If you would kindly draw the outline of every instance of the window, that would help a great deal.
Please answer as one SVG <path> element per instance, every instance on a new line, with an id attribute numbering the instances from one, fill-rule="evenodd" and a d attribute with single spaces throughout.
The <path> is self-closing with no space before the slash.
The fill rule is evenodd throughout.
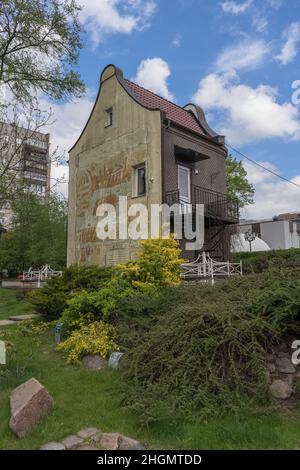
<path id="1" fill-rule="evenodd" d="M 146 174 L 145 165 L 142 165 L 135 168 L 134 169 L 134 187 L 133 196 L 137 197 L 140 196 L 144 195 L 146 192 Z"/>
<path id="2" fill-rule="evenodd" d="M 112 126 L 113 122 L 113 112 L 112 108 L 110 108 L 105 111 L 105 127 L 107 127 Z"/>

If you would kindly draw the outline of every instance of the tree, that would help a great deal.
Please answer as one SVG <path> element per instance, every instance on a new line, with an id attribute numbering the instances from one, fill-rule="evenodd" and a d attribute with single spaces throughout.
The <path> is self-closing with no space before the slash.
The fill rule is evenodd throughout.
<path id="1" fill-rule="evenodd" d="M 78 61 L 78 54 L 81 46 L 79 15 L 80 9 L 76 0 L 0 0 L 0 205 L 9 205 L 17 191 L 23 190 L 21 178 L 16 178 L 16 171 L 22 164 L 22 159 L 24 143 L 30 141 L 37 131 L 42 132 L 43 128 L 50 125 L 51 111 L 45 112 L 40 109 L 39 100 L 40 96 L 46 96 L 52 99 L 67 99 L 80 96 L 84 90 L 84 85 L 75 69 Z M 60 160 L 58 152 L 54 151 L 49 158 L 49 162 Z"/>
<path id="2" fill-rule="evenodd" d="M 12 230 L 3 234 L 0 241 L 0 268 L 12 271 L 21 271 L 31 266 L 40 267 L 45 264 L 49 264 L 56 268 L 63 268 L 66 263 L 66 237 L 67 215 L 67 206 L 66 201 L 61 199 L 55 194 L 42 198 L 29 191 L 17 194 L 12 204 L 14 215 Z"/>
<path id="3" fill-rule="evenodd" d="M 80 9 L 77 4 L 76 0 L 1 0 L 0 7 L 0 85 L 11 92 L 17 100 L 28 101 L 41 92 L 54 99 L 63 99 L 74 95 L 79 96 L 84 90 L 84 86 L 78 74 L 72 69 L 77 65 L 78 57 L 78 52 L 81 47 L 80 32 L 80 26 L 78 16 Z"/>
<path id="4" fill-rule="evenodd" d="M 252 184 L 248 182 L 247 176 L 247 172 L 243 166 L 242 162 L 233 157 L 229 155 L 226 162 L 227 191 L 229 197 L 238 199 L 239 204 L 239 208 L 242 208 L 249 204 L 253 204 L 254 202 L 253 195 L 254 197 L 255 190 Z"/>

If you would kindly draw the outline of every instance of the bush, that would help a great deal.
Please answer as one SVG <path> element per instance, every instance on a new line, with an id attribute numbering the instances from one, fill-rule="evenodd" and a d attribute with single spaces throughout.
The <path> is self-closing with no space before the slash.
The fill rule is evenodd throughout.
<path id="1" fill-rule="evenodd" d="M 242 260 L 243 264 L 243 270 L 245 274 L 260 273 L 268 270 L 277 269 L 295 269 L 300 268 L 300 249 L 290 249 L 288 250 L 275 250 L 264 252 L 247 252 L 236 254 L 235 257 L 236 261 Z"/>
<path id="2" fill-rule="evenodd" d="M 72 364 L 77 364 L 83 356 L 90 354 L 97 355 L 99 354 L 102 358 L 106 358 L 112 352 L 118 350 L 115 340 L 115 328 L 111 325 L 105 323 L 101 321 L 82 326 L 77 330 L 73 331 L 67 340 L 61 343 L 57 346 L 57 350 L 63 352 L 67 352 L 67 363 Z"/>
<path id="3" fill-rule="evenodd" d="M 265 358 L 266 352 L 270 346 L 290 336 L 295 339 L 300 336 L 300 280 L 299 271 L 272 272 L 229 280 L 212 287 L 198 285 L 194 286 L 169 287 L 162 290 L 159 299 L 152 304 L 151 317 L 142 318 L 145 308 L 142 301 L 137 311 L 131 308 L 132 318 L 128 316 L 128 304 L 119 307 L 118 341 L 121 348 L 128 351 L 123 361 L 122 373 L 125 379 L 124 398 L 127 404 L 139 414 L 143 423 L 159 419 L 157 409 L 168 409 L 170 418 L 174 412 L 190 419 L 197 416 L 205 418 L 209 416 L 233 411 L 239 408 L 241 401 L 249 401 L 250 406 L 267 404 L 270 398 L 266 372 Z"/>
<path id="4" fill-rule="evenodd" d="M 142 240 L 139 244 L 139 249 L 136 259 L 128 262 L 126 265 L 119 265 L 119 269 L 122 273 L 124 278 L 134 287 L 147 290 L 147 286 L 154 286 L 158 287 L 170 285 L 178 285 L 180 282 L 180 265 L 184 262 L 180 256 L 181 251 L 179 247 L 179 242 L 172 237 L 171 238 Z"/>
<path id="5" fill-rule="evenodd" d="M 65 324 L 72 328 L 98 320 L 108 320 L 115 310 L 120 300 L 133 294 L 133 290 L 125 284 L 122 289 L 118 281 L 112 280 L 105 286 L 100 289 L 101 290 L 91 292 L 83 291 L 75 295 L 67 301 L 67 308 L 64 310 L 61 321 Z"/>
<path id="6" fill-rule="evenodd" d="M 90 291 L 102 288 L 112 275 L 112 269 L 104 267 L 92 266 L 73 266 L 66 269 L 60 277 L 50 278 L 42 289 L 36 290 L 30 297 L 31 302 L 33 305 L 35 312 L 50 320 L 54 320 L 59 318 L 68 305 L 68 301 L 74 293 L 83 289 Z"/>
<path id="7" fill-rule="evenodd" d="M 136 260 L 127 263 L 116 267 L 110 280 L 103 284 L 99 290 L 92 292 L 88 292 L 84 291 L 80 292 L 67 301 L 67 306 L 62 315 L 62 321 L 72 328 L 97 320 L 111 320 L 113 316 L 117 311 L 117 307 L 126 299 L 139 294 L 147 293 L 148 295 L 154 296 L 163 285 L 177 285 L 180 281 L 180 265 L 182 261 L 179 257 L 180 252 L 177 241 L 172 238 L 160 240 L 146 240 L 140 242 L 140 248 Z"/>

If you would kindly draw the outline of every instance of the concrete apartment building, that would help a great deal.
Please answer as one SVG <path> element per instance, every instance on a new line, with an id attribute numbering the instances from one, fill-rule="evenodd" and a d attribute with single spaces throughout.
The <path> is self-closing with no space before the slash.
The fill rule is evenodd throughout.
<path id="1" fill-rule="evenodd" d="M 205 241 L 203 250 L 208 251 L 214 256 L 226 259 L 230 248 L 230 239 L 227 235 L 227 227 L 238 222 L 238 202 L 227 199 L 226 186 L 225 161 L 227 154 L 223 136 L 219 136 L 208 126 L 203 111 L 198 106 L 191 104 L 181 107 L 124 78 L 122 71 L 113 65 L 109 65 L 102 71 L 99 92 L 93 109 L 85 127 L 69 154 L 70 175 L 69 180 L 68 257 L 68 265 L 80 263 L 108 265 L 126 261 L 135 256 L 137 244 L 134 240 L 98 240 L 96 233 L 97 216 L 96 211 L 100 203 L 109 203 L 116 207 L 120 196 L 127 196 L 129 208 L 133 203 L 142 203 L 150 209 L 151 204 L 165 203 L 170 206 L 177 202 L 181 207 L 190 206 L 194 212 L 195 204 L 203 204 L 205 208 Z M 184 257 L 195 258 L 196 252 L 183 252 Z"/>
<path id="2" fill-rule="evenodd" d="M 50 176 L 51 168 L 49 156 L 50 140 L 50 135 L 39 132 L 35 132 L 12 125 L 0 123 L 0 154 L 1 164 L 6 161 L 12 161 L 9 165 L 9 176 L 13 181 L 15 191 L 20 187 L 26 187 L 43 197 L 50 188 Z M 12 221 L 13 213 L 10 207 L 9 203 L 2 202 L 0 206 L 0 226 L 5 230 L 9 230 Z"/>

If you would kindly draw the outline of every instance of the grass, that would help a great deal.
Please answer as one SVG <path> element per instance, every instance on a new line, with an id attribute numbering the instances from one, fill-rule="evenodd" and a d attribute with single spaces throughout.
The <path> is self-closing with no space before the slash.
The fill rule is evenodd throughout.
<path id="1" fill-rule="evenodd" d="M 33 313 L 32 307 L 29 303 L 24 300 L 17 300 L 16 295 L 16 291 L 11 289 L 6 289 L 0 288 L 0 320 L 7 319 L 12 315 L 20 315 Z"/>
<path id="2" fill-rule="evenodd" d="M 215 419 L 208 422 L 190 423 L 179 422 L 175 427 L 162 418 L 161 422 L 142 429 L 138 423 L 138 418 L 122 406 L 120 395 L 121 378 L 117 371 L 89 371 L 80 366 L 66 366 L 63 357 L 54 350 L 53 331 L 46 331 L 38 344 L 31 338 L 17 333 L 17 327 L 13 326 L 8 329 L 12 336 L 11 340 L 15 345 L 17 355 L 11 357 L 6 366 L 0 366 L 0 449 L 38 449 L 42 444 L 54 440 L 60 440 L 86 426 L 94 426 L 108 432 L 120 432 L 144 442 L 148 448 L 159 449 L 295 449 L 300 447 L 300 411 L 265 414 L 242 409 L 237 415 Z M 35 377 L 49 390 L 55 401 L 55 407 L 47 416 L 42 419 L 30 435 L 22 439 L 15 438 L 8 425 L 10 415 L 9 406 L 9 397 L 12 390 L 31 377 Z M 0 340 L 4 331 L 0 330 Z"/>

